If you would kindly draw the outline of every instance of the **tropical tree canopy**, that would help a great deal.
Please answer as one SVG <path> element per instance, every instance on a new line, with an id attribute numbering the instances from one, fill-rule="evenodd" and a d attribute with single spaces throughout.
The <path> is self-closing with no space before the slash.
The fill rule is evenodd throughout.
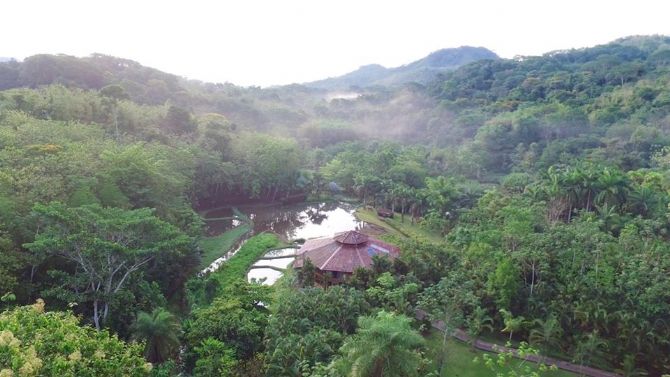
<path id="1" fill-rule="evenodd" d="M 127 344 L 105 330 L 99 331 L 89 326 L 81 325 L 79 319 L 70 313 L 45 311 L 45 302 L 40 299 L 34 305 L 15 308 L 0 314 L 0 373 L 4 376 L 54 376 L 58 375 L 69 376 L 148 376 L 152 368 L 151 364 L 146 362 L 142 356 L 143 344 Z"/>
<path id="2" fill-rule="evenodd" d="M 355 377 L 410 376 L 418 376 L 421 359 L 419 351 L 424 344 L 424 340 L 411 326 L 411 318 L 382 311 L 375 316 L 359 318 L 359 326 L 355 335 L 345 341 L 340 350 L 341 358 L 335 361 L 336 368 L 347 376 Z"/>

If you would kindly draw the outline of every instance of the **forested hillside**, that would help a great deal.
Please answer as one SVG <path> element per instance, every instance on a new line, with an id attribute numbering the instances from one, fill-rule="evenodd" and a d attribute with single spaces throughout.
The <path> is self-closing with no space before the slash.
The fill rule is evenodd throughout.
<path id="1" fill-rule="evenodd" d="M 438 74 L 447 72 L 474 61 L 490 59 L 498 59 L 497 55 L 488 49 L 480 47 L 463 46 L 458 48 L 444 49 L 434 52 L 423 58 L 402 66 L 391 68 L 386 68 L 377 64 L 372 64 L 361 67 L 357 70 L 338 77 L 333 77 L 326 79 L 303 84 L 309 87 L 330 90 L 359 90 L 363 88 L 374 86 L 381 87 L 392 87 L 410 83 L 426 84 L 434 80 Z"/>
<path id="2" fill-rule="evenodd" d="M 582 158 L 611 162 L 627 170 L 650 166 L 651 156 L 667 144 L 666 138 L 668 118 L 668 37 L 629 37 L 605 45 L 587 49 L 555 52 L 544 56 L 492 61 L 476 62 L 450 74 L 432 84 L 429 90 L 456 116 L 448 133 L 458 130 L 457 137 L 464 136 L 473 139 L 472 148 L 480 151 L 473 157 L 489 172 L 508 172 L 512 170 L 546 169 L 554 164 Z"/>
<path id="3" fill-rule="evenodd" d="M 395 87 L 365 88 L 353 96 L 297 85 L 263 88 L 197 82 L 151 69 L 129 60 L 101 55 L 79 58 L 62 55 L 40 55 L 0 64 L 0 309 L 0 376 L 66 373 L 89 375 L 303 376 L 400 375 L 458 376 L 445 338 L 454 328 L 501 344 L 527 342 L 542 354 L 630 376 L 670 374 L 670 36 L 628 37 L 594 48 L 552 52 L 542 56 L 474 61 L 423 84 L 414 82 Z M 401 257 L 392 262 L 379 257 L 371 270 L 357 270 L 346 285 L 322 289 L 305 270 L 287 274 L 275 287 L 249 283 L 240 273 L 252 257 L 283 243 L 268 233 L 249 239 L 234 262 L 212 274 L 198 274 L 205 227 L 199 211 L 225 204 L 278 202 L 294 198 L 333 201 L 334 186 L 361 204 L 389 210 L 397 216 L 391 220 L 370 219 L 386 229 L 385 239 L 402 247 Z M 417 308 L 448 324 L 443 343 L 427 345 L 412 319 Z M 73 333 L 54 340 L 53 349 L 38 341 L 49 334 Z M 390 333 L 401 334 L 388 344 L 379 343 Z"/>

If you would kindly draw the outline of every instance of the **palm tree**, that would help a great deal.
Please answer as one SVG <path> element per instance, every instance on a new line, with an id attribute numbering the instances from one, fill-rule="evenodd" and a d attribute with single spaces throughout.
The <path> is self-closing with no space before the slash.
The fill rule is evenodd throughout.
<path id="1" fill-rule="evenodd" d="M 501 332 L 509 332 L 509 340 L 511 342 L 514 331 L 518 331 L 521 330 L 524 324 L 525 318 L 521 316 L 517 317 L 513 317 L 512 313 L 509 311 L 504 309 L 500 309 L 499 311 L 503 317 L 504 327 Z"/>
<path id="2" fill-rule="evenodd" d="M 135 322 L 132 327 L 133 335 L 134 339 L 146 342 L 144 356 L 149 362 L 156 363 L 161 363 L 173 357 L 180 345 L 179 336 L 181 329 L 180 323 L 175 316 L 164 308 L 156 308 L 151 313 L 139 312 Z"/>
<path id="3" fill-rule="evenodd" d="M 595 331 L 582 336 L 575 348 L 575 356 L 573 361 L 577 362 L 583 366 L 583 365 L 604 360 L 604 352 L 608 346 L 605 340 L 599 337 L 598 332 Z"/>
<path id="4" fill-rule="evenodd" d="M 599 223 L 603 231 L 617 235 L 622 225 L 622 219 L 617 211 L 617 207 L 605 203 L 601 206 L 597 205 L 594 207 L 596 207 L 599 219 Z"/>
<path id="5" fill-rule="evenodd" d="M 601 189 L 596 198 L 599 203 L 606 203 L 612 205 L 620 205 L 625 203 L 630 189 L 628 178 L 619 171 L 606 168 L 598 179 L 598 183 Z"/>
<path id="6" fill-rule="evenodd" d="M 480 306 L 477 306 L 473 311 L 468 321 L 468 333 L 471 338 L 471 345 L 474 349 L 478 336 L 479 337 L 484 330 L 493 331 L 493 326 L 492 328 L 493 321 L 492 317 L 489 316 L 486 310 Z"/>
<path id="7" fill-rule="evenodd" d="M 587 211 L 591 211 L 594 197 L 596 196 L 600 187 L 599 184 L 598 174 L 592 166 L 587 166 L 583 168 L 577 168 L 573 175 L 576 180 L 578 191 L 581 196 L 586 196 L 585 201 L 585 207 Z"/>
<path id="8" fill-rule="evenodd" d="M 568 215 L 568 222 L 570 221 L 570 217 L 574 208 L 579 208 L 581 207 L 583 191 L 583 184 L 584 175 L 582 171 L 578 166 L 561 171 L 558 177 L 558 182 L 563 192 L 565 198 L 569 204 L 570 208 Z"/>
<path id="9" fill-rule="evenodd" d="M 646 376 L 647 372 L 643 369 L 636 367 L 635 359 L 635 355 L 629 354 L 625 354 L 622 362 L 621 367 L 615 370 L 616 372 L 625 377 L 633 377 Z"/>
<path id="10" fill-rule="evenodd" d="M 628 207 L 631 212 L 644 216 L 656 209 L 659 204 L 659 199 L 654 189 L 646 186 L 640 186 L 630 193 L 628 200 Z"/>
<path id="11" fill-rule="evenodd" d="M 335 367 L 345 375 L 353 377 L 374 377 L 417 376 L 421 357 L 417 351 L 423 346 L 424 341 L 420 334 L 411 328 L 411 320 L 407 316 L 381 311 L 376 316 L 360 317 L 358 323 L 359 327 L 356 333 L 346 341 L 340 349 L 341 357 L 335 363 Z"/>
<path id="12" fill-rule="evenodd" d="M 547 198 L 551 209 L 550 214 L 550 218 L 553 222 L 557 220 L 564 214 L 566 214 L 566 221 L 570 222 L 573 209 L 577 205 L 578 197 L 578 189 L 575 182 L 576 173 L 562 170 L 553 165 L 547 172 L 547 182 L 542 185 L 542 189 L 538 193 L 545 195 Z"/>
<path id="13" fill-rule="evenodd" d="M 404 216 L 406 208 L 408 203 L 411 199 L 414 194 L 412 188 L 406 185 L 402 184 L 398 184 L 393 187 L 392 192 L 395 199 L 400 199 L 401 212 L 400 210 L 401 216 L 401 222 L 404 222 Z"/>
<path id="14" fill-rule="evenodd" d="M 556 349 L 560 345 L 559 343 L 563 333 L 563 330 L 558 320 L 555 315 L 551 314 L 544 320 L 536 319 L 534 322 L 538 327 L 531 330 L 529 336 L 529 341 L 531 345 L 540 345 L 542 348 L 545 354 L 552 349 Z"/>

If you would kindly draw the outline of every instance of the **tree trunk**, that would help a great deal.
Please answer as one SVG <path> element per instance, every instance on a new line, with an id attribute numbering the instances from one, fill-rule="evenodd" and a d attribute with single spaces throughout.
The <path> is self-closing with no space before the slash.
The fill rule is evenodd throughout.
<path id="1" fill-rule="evenodd" d="M 116 104 L 116 102 L 113 106 L 113 120 L 115 131 L 115 139 L 118 143 L 119 139 L 120 135 L 119 136 L 118 119 L 118 108 Z"/>
<path id="2" fill-rule="evenodd" d="M 600 252 L 596 251 L 596 255 L 595 272 L 595 276 L 596 288 L 598 284 L 598 273 L 599 257 L 599 253 Z"/>
<path id="3" fill-rule="evenodd" d="M 571 220 L 572 208 L 572 204 L 569 205 L 569 210 L 567 220 L 567 221 L 569 224 Z"/>
<path id="4" fill-rule="evenodd" d="M 445 327 L 443 332 L 442 347 L 441 354 L 439 358 L 439 364 L 440 376 L 442 376 L 446 365 L 446 354 L 448 335 L 449 337 L 448 328 L 445 321 Z"/>
<path id="5" fill-rule="evenodd" d="M 378 358 L 375 362 L 372 374 L 373 376 L 374 377 L 383 377 L 384 368 L 383 367 L 384 362 L 383 358 Z"/>
<path id="6" fill-rule="evenodd" d="M 99 319 L 98 301 L 96 298 L 94 301 L 94 306 L 93 321 L 96 329 L 99 330 L 101 329 Z"/>
<path id="7" fill-rule="evenodd" d="M 109 309 L 109 303 L 107 302 L 104 303 L 104 308 L 102 316 L 102 323 L 106 323 L 107 317 L 108 317 Z"/>
<path id="8" fill-rule="evenodd" d="M 531 298 L 533 293 L 535 281 L 535 262 L 532 262 L 531 282 L 530 291 Z"/>

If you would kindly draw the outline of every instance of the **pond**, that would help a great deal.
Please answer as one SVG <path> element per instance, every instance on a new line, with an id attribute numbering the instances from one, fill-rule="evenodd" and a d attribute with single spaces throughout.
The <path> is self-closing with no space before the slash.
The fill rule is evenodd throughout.
<path id="1" fill-rule="evenodd" d="M 237 209 L 248 217 L 254 223 L 253 234 L 269 231 L 277 234 L 286 241 L 332 236 L 336 233 L 361 228 L 364 224 L 354 216 L 356 205 L 342 202 L 322 202 L 320 203 L 306 203 L 286 205 L 262 206 L 238 206 Z M 208 232 L 211 237 L 240 225 L 240 221 L 233 218 L 234 213 L 230 207 L 210 209 L 202 214 L 207 220 Z M 269 266 L 281 269 L 285 269 L 294 259 L 291 255 L 295 253 L 295 249 L 270 250 L 263 258 L 287 255 L 287 258 L 271 259 L 261 259 L 253 266 Z M 248 274 L 248 280 L 265 278 L 264 284 L 273 284 L 283 273 L 270 268 L 252 268 Z M 229 253 L 226 257 L 216 261 L 207 270 L 213 270 L 233 254 Z"/>
<path id="2" fill-rule="evenodd" d="M 289 265 L 294 260 L 297 250 L 296 248 L 286 248 L 284 249 L 274 250 L 267 253 L 253 265 L 247 275 L 249 281 L 255 280 L 259 281 L 263 281 L 263 284 L 270 285 L 274 284 L 275 281 L 282 276 L 282 272 L 275 269 L 266 267 L 266 266 L 273 267 L 280 269 L 286 269 Z M 263 259 L 265 258 L 274 258 L 272 259 Z"/>
<path id="3" fill-rule="evenodd" d="M 363 224 L 355 218 L 354 213 L 356 206 L 352 204 L 340 202 L 322 202 L 320 203 L 306 203 L 286 205 L 260 206 L 238 206 L 238 210 L 250 218 L 254 225 L 253 233 L 257 234 L 266 231 L 270 231 L 278 234 L 287 241 L 298 239 L 307 239 L 332 235 L 336 233 L 355 229 Z M 211 209 L 204 213 L 205 219 L 218 219 L 216 220 L 207 220 L 208 232 L 212 237 L 240 224 L 239 220 L 232 219 L 233 213 L 229 207 Z"/>

